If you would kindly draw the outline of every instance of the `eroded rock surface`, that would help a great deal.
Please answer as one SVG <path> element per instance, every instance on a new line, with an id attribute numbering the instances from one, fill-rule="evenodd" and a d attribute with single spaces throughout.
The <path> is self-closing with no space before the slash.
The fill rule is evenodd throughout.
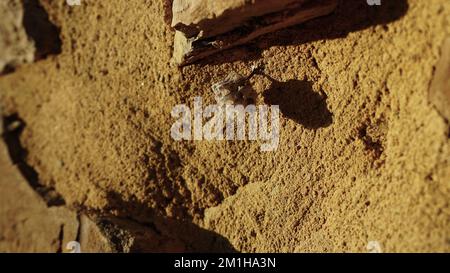
<path id="1" fill-rule="evenodd" d="M 332 15 L 255 39 L 251 45 L 212 55 L 195 65 L 179 68 L 170 64 L 174 33 L 164 21 L 162 1 L 135 0 L 86 1 L 79 7 L 69 7 L 62 1 L 41 0 L 42 4 L 61 30 L 62 52 L 54 58 L 24 66 L 12 73 L 0 77 L 0 100 L 3 115 L 18 114 L 26 125 L 20 137 L 20 146 L 27 152 L 24 162 L 38 173 L 40 185 L 53 188 L 63 199 L 65 205 L 50 206 L 21 179 L 16 167 L 6 160 L 1 162 L 0 251 L 60 251 L 61 225 L 68 240 L 72 240 L 76 224 L 74 216 L 55 216 L 64 207 L 86 214 L 91 221 L 84 226 L 82 219 L 79 237 L 86 251 L 207 251 L 224 249 L 248 252 L 365 252 L 370 242 L 378 241 L 383 252 L 449 252 L 450 148 L 447 122 L 428 99 L 428 93 L 441 52 L 441 45 L 450 32 L 450 2 L 446 0 L 383 1 L 383 5 L 374 7 L 361 0 L 342 0 Z M 248 141 L 225 142 L 215 141 L 173 141 L 169 132 L 174 120 L 170 111 L 178 104 L 192 105 L 193 97 L 202 96 L 206 105 L 216 100 L 210 86 L 223 79 L 232 70 L 246 76 L 255 62 L 265 63 L 265 75 L 255 75 L 250 82 L 257 95 L 255 104 L 276 103 L 281 106 L 279 149 L 272 153 L 261 153 L 259 143 Z"/>
<path id="2" fill-rule="evenodd" d="M 0 1 L 0 75 L 4 70 L 12 70 L 21 64 L 33 62 L 35 51 L 34 43 L 29 38 L 23 25 L 24 13 L 23 5 L 21 0 Z"/>

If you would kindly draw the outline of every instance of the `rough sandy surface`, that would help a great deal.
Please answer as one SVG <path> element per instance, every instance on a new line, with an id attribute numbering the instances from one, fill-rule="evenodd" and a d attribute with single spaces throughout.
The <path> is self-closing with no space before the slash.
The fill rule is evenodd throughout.
<path id="1" fill-rule="evenodd" d="M 450 34 L 450 2 L 446 0 L 412 0 L 382 1 L 381 7 L 372 7 L 359 0 L 343 0 L 334 14 L 299 26 L 264 36 L 246 47 L 236 48 L 208 58 L 200 63 L 180 69 L 171 64 L 173 33 L 164 21 L 163 3 L 149 0 L 83 1 L 81 6 L 69 7 L 62 1 L 40 0 L 53 23 L 60 28 L 61 53 L 32 64 L 22 66 L 13 73 L 0 77 L 0 93 L 4 116 L 16 114 L 27 124 L 19 139 L 27 152 L 26 161 L 39 175 L 38 182 L 56 191 L 64 200 L 66 206 L 79 212 L 125 219 L 157 231 L 159 236 L 169 236 L 188 231 L 195 238 L 206 238 L 213 232 L 231 243 L 224 248 L 245 252 L 264 251 L 282 252 L 339 251 L 364 252 L 369 241 L 378 241 L 384 251 L 450 251 L 450 152 L 449 127 L 445 120 L 428 101 L 427 95 L 444 38 Z M 214 103 L 210 86 L 224 77 L 232 69 L 246 75 L 255 62 L 264 62 L 266 76 L 258 75 L 251 80 L 260 103 L 279 104 L 282 112 L 280 145 L 276 152 L 260 153 L 260 143 L 249 141 L 227 142 L 175 142 L 169 135 L 174 120 L 169 113 L 179 103 L 193 104 L 193 96 L 203 96 L 205 103 Z M 179 239 L 164 250 L 223 250 L 224 246 L 196 247 L 196 242 Z"/>

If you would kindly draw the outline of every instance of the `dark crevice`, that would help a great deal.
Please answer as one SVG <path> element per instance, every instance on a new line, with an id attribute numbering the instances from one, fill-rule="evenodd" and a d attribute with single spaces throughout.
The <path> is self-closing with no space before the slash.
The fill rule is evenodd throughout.
<path id="1" fill-rule="evenodd" d="M 64 225 L 63 223 L 60 227 L 60 231 L 58 236 L 59 244 L 58 248 L 57 253 L 62 253 L 63 246 L 64 232 Z"/>
<path id="2" fill-rule="evenodd" d="M 28 153 L 22 145 L 20 141 L 20 137 L 25 127 L 25 122 L 16 114 L 14 114 L 9 116 L 3 117 L 3 130 L 2 137 L 6 144 L 12 163 L 17 166 L 17 167 L 27 182 L 44 200 L 47 204 L 48 207 L 65 205 L 64 199 L 56 192 L 54 188 L 45 186 L 39 183 L 39 176 L 35 169 L 26 162 L 26 160 Z"/>
<path id="3" fill-rule="evenodd" d="M 23 15 L 22 26 L 14 25 L 15 30 L 19 27 L 24 29 L 28 40 L 33 41 L 34 51 L 34 56 L 33 60 L 28 60 L 27 54 L 28 50 L 23 49 L 18 45 L 11 45 L 12 49 L 21 53 L 13 60 L 10 60 L 3 69 L 0 67 L 0 76 L 6 75 L 15 72 L 18 66 L 19 66 L 30 61 L 38 61 L 46 58 L 51 55 L 57 55 L 61 53 L 62 43 L 60 37 L 60 29 L 51 22 L 47 13 L 38 0 L 22 0 Z"/>
<path id="4" fill-rule="evenodd" d="M 0 75 L 4 75 L 12 73 L 17 69 L 13 66 L 14 65 L 8 64 L 4 67 L 3 71 L 0 71 Z"/>
<path id="5" fill-rule="evenodd" d="M 75 241 L 80 242 L 81 238 L 82 224 L 81 218 L 79 213 L 77 213 L 76 220 L 77 218 L 78 225 Z"/>
<path id="6" fill-rule="evenodd" d="M 367 150 L 373 151 L 376 159 L 380 158 L 384 150 L 383 143 L 379 140 L 374 138 L 368 133 L 368 129 L 367 125 L 364 125 L 359 128 L 358 132 L 358 136 L 363 142 Z"/>
<path id="7" fill-rule="evenodd" d="M 27 34 L 34 42 L 36 47 L 35 60 L 43 59 L 50 55 L 56 55 L 61 53 L 61 46 L 62 44 L 59 36 L 60 30 L 55 25 L 50 22 L 49 17 L 45 9 L 40 4 L 38 0 L 23 0 L 24 15 L 23 24 Z"/>
<path id="8" fill-rule="evenodd" d="M 173 14 L 172 10 L 173 0 L 165 0 L 163 1 L 164 15 L 164 20 L 166 23 L 166 24 L 170 26 L 172 22 L 172 18 Z"/>

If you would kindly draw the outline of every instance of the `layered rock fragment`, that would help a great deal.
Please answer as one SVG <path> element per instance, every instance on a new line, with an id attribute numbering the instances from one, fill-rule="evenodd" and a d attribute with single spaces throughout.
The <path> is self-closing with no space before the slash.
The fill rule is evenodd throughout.
<path id="1" fill-rule="evenodd" d="M 274 31 L 301 23 L 311 19 L 331 13 L 337 7 L 337 0 L 255 0 L 251 1 L 241 0 L 218 1 L 212 0 L 174 0 L 172 8 L 172 26 L 176 31 L 174 45 L 174 61 L 180 65 L 184 65 L 229 48 L 244 44 L 260 36 Z"/>

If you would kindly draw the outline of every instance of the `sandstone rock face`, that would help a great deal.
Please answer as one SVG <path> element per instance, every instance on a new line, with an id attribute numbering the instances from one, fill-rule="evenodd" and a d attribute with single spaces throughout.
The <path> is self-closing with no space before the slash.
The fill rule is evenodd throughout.
<path id="1" fill-rule="evenodd" d="M 0 1 L 0 74 L 7 68 L 12 69 L 24 63 L 31 63 L 34 59 L 34 54 L 35 50 L 33 42 L 29 39 L 23 26 L 23 16 L 24 14 L 22 4 L 20 0 Z"/>
<path id="2" fill-rule="evenodd" d="M 303 25 L 270 33 L 246 46 L 210 56 L 199 64 L 180 68 L 170 64 L 174 33 L 163 19 L 164 7 L 162 1 L 135 0 L 85 1 L 78 7 L 68 7 L 64 1 L 39 0 L 59 29 L 63 48 L 58 56 L 28 65 L 0 77 L 0 103 L 3 117 L 17 114 L 25 125 L 19 144 L 26 153 L 23 161 L 38 174 L 38 184 L 53 188 L 65 202 L 46 200 L 22 175 L 6 151 L 0 155 L 0 252 L 64 252 L 67 242 L 79 240 L 82 252 L 199 251 L 288 252 L 366 252 L 372 242 L 378 242 L 383 252 L 449 252 L 450 202 L 450 146 L 447 121 L 436 110 L 441 99 L 428 104 L 430 83 L 440 75 L 438 62 L 444 52 L 441 44 L 450 32 L 450 2 L 446 0 L 407 0 L 385 1 L 377 8 L 359 0 L 341 0 L 333 13 Z M 216 101 L 210 86 L 221 81 L 232 71 L 246 76 L 253 64 L 264 63 L 264 75 L 256 75 L 249 81 L 256 94 L 256 104 L 280 104 L 280 143 L 277 152 L 261 154 L 259 143 L 250 141 L 174 141 L 169 133 L 174 120 L 170 111 L 178 104 L 192 105 L 194 96 L 203 96 L 205 105 Z M 232 39 L 234 31 L 212 37 L 211 41 L 240 41 L 243 29 L 237 28 L 236 40 Z"/>

